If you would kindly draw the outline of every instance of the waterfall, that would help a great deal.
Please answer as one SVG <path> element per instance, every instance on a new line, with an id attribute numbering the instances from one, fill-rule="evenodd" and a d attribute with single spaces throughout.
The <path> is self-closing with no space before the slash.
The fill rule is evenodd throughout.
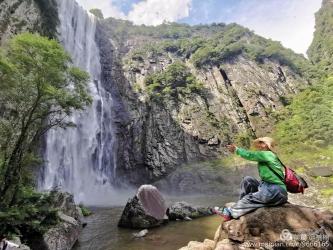
<path id="1" fill-rule="evenodd" d="M 76 127 L 63 129 L 61 128 L 54 129 L 49 131 L 46 137 L 46 144 L 44 154 L 45 165 L 39 179 L 39 187 L 44 190 L 47 189 L 57 188 L 74 194 L 76 202 L 80 202 L 93 205 L 104 204 L 110 201 L 115 194 L 111 185 L 117 161 L 116 153 L 116 144 L 112 122 L 111 110 L 114 104 L 110 94 L 103 87 L 101 83 L 101 69 L 99 53 L 99 49 L 95 41 L 96 21 L 95 17 L 91 14 L 86 12 L 75 0 L 57 0 L 60 23 L 58 28 L 59 38 L 66 51 L 70 54 L 74 65 L 86 71 L 90 74 L 89 90 L 93 100 L 92 105 L 83 111 L 73 113 L 68 119 L 76 125 Z"/>

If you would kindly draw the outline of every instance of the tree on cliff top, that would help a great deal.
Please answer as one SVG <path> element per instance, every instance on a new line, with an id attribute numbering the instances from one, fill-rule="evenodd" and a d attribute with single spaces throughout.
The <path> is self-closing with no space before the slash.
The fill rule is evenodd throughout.
<path id="1" fill-rule="evenodd" d="M 91 9 L 88 11 L 98 18 L 103 19 L 104 19 L 104 16 L 101 10 L 96 8 L 95 9 Z"/>
<path id="2" fill-rule="evenodd" d="M 39 138 L 52 128 L 58 126 L 63 127 L 70 125 L 65 118 L 71 114 L 73 110 L 82 109 L 92 101 L 87 91 L 88 74 L 70 65 L 71 59 L 58 42 L 37 35 L 26 33 L 14 37 L 0 55 L 0 105 L 1 109 L 0 116 L 0 206 L 5 208 L 14 203 L 23 177 L 24 168 L 32 159 L 34 148 Z"/>

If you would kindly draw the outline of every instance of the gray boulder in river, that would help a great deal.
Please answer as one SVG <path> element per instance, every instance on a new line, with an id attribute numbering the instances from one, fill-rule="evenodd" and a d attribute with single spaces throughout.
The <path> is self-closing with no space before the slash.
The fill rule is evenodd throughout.
<path id="1" fill-rule="evenodd" d="M 143 229 L 150 228 L 162 225 L 165 222 L 167 222 L 167 218 L 165 221 L 164 219 L 160 220 L 156 219 L 152 216 L 146 213 L 144 209 L 137 196 L 135 196 L 127 202 L 120 219 L 118 223 L 118 227 L 123 227 L 137 229 Z"/>
<path id="2" fill-rule="evenodd" d="M 166 208 L 165 200 L 162 195 L 156 187 L 152 185 L 143 185 L 139 187 L 139 188 L 134 198 L 130 199 L 127 203 L 123 211 L 122 215 L 118 224 L 118 226 L 123 227 L 139 229 L 144 229 L 158 226 L 168 221 L 166 214 L 167 206 Z"/>

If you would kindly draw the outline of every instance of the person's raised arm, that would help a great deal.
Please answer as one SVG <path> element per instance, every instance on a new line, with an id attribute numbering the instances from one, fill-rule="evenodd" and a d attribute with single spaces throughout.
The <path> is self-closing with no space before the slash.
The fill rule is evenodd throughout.
<path id="1" fill-rule="evenodd" d="M 233 144 L 229 145 L 227 145 L 227 147 L 231 153 L 235 153 L 245 159 L 252 161 L 263 162 L 267 161 L 267 157 L 264 151 L 251 151 L 241 148 L 240 148 Z"/>

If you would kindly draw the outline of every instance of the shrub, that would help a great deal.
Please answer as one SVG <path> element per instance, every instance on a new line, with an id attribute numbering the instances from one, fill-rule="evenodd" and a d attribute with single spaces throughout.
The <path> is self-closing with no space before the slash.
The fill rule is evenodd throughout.
<path id="1" fill-rule="evenodd" d="M 236 135 L 235 140 L 236 144 L 240 146 L 245 148 L 249 148 L 251 147 L 251 143 L 254 138 L 253 137 L 248 131 L 243 131 L 245 132 L 241 132 Z"/>
<path id="2" fill-rule="evenodd" d="M 293 98 L 290 105 L 286 107 L 284 111 L 280 113 L 278 117 L 280 120 L 276 126 L 276 136 L 282 144 L 288 145 L 302 143 L 308 143 L 310 144 L 314 141 L 321 140 L 325 144 L 332 144 L 333 140 L 333 125 L 332 121 L 333 117 L 333 77 L 331 77 L 321 83 L 311 87 L 305 90 Z"/>
<path id="3" fill-rule="evenodd" d="M 99 9 L 95 8 L 88 11 L 93 14 L 95 16 L 100 19 L 104 19 L 104 17 L 102 11 Z"/>
<path id="4" fill-rule="evenodd" d="M 7 208 L 1 209 L 0 214 L 0 235 L 22 235 L 26 238 L 29 238 L 29 236 L 34 236 L 43 234 L 50 226 L 57 224 L 58 220 L 57 214 L 57 210 L 52 207 L 53 193 L 39 193 L 35 191 L 30 187 L 21 187 L 17 195 L 17 203 L 12 206 Z"/>
<path id="5" fill-rule="evenodd" d="M 155 73 L 146 77 L 145 82 L 148 94 L 154 98 L 155 97 L 167 96 L 178 97 L 179 94 L 187 95 L 196 92 L 198 93 L 203 87 L 202 85 L 189 70 L 184 63 L 178 61 L 168 66 L 165 71 Z"/>
<path id="6" fill-rule="evenodd" d="M 91 210 L 84 206 L 85 205 L 80 204 L 79 206 L 81 210 L 83 216 L 85 217 L 89 216 L 93 214 Z"/>

